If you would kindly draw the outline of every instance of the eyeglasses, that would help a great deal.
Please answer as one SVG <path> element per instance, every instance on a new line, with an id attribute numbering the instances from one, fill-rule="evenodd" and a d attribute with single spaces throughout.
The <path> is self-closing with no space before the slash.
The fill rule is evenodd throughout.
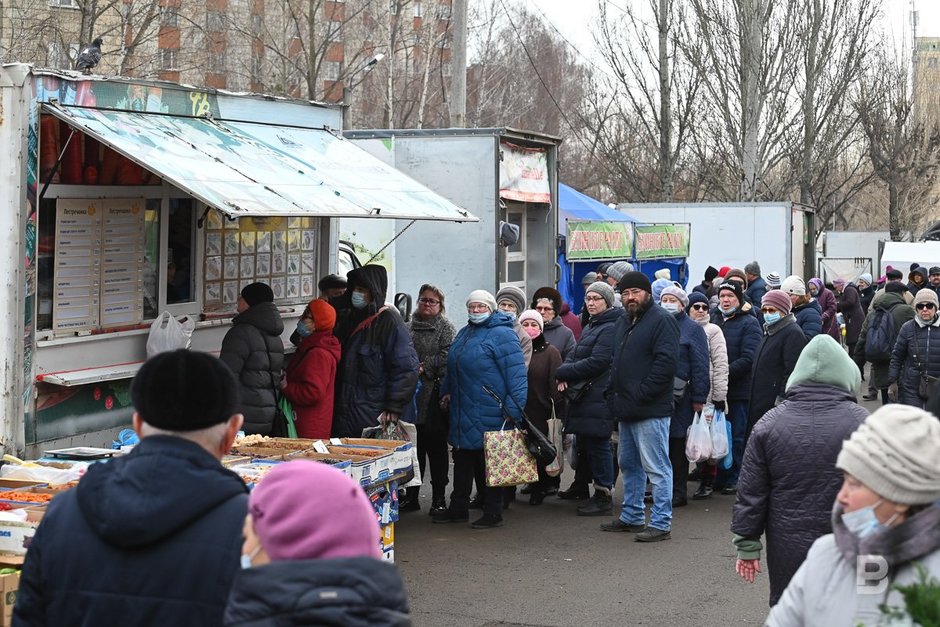
<path id="1" fill-rule="evenodd" d="M 441 301 L 435 299 L 422 297 L 418 299 L 418 302 L 422 304 L 429 305 L 437 305 L 441 303 Z"/>
<path id="2" fill-rule="evenodd" d="M 554 308 L 550 306 L 536 306 L 535 309 L 540 312 L 550 311 L 554 311 Z"/>
<path id="3" fill-rule="evenodd" d="M 706 304 L 701 303 L 697 303 L 692 305 L 691 304 L 691 309 L 701 311 L 707 311 L 708 309 L 708 305 Z"/>
<path id="4" fill-rule="evenodd" d="M 761 307 L 761 312 L 767 314 L 775 313 L 779 310 L 773 307 L 763 307 L 762 309 Z"/>
<path id="5" fill-rule="evenodd" d="M 603 301 L 604 299 L 603 297 L 597 296 L 586 296 L 584 299 L 585 302 L 592 302 Z"/>
<path id="6" fill-rule="evenodd" d="M 919 303 L 916 305 L 916 309 L 920 310 L 927 309 L 934 309 L 937 307 L 932 303 Z"/>

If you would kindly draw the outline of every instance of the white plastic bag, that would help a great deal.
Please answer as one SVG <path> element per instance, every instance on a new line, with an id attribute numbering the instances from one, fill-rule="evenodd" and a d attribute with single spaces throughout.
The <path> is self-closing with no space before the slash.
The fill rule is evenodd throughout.
<path id="1" fill-rule="evenodd" d="M 195 322 L 191 316 L 185 316 L 181 322 L 165 310 L 152 322 L 147 343 L 147 355 L 149 359 L 159 353 L 189 348 L 192 333 L 195 327 Z"/>
<path id="2" fill-rule="evenodd" d="M 687 459 L 691 462 L 695 463 L 708 461 L 711 458 L 712 446 L 711 436 L 707 422 L 700 413 L 696 413 L 692 423 L 687 432 L 686 453 Z"/>
<path id="3" fill-rule="evenodd" d="M 728 454 L 729 444 L 727 435 L 726 418 L 725 413 L 719 410 L 715 410 L 710 429 L 712 446 L 711 460 L 721 460 Z"/>

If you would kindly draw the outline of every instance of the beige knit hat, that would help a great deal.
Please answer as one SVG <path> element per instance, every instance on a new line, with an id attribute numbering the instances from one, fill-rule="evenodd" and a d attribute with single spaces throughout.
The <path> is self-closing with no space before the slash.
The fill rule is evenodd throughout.
<path id="1" fill-rule="evenodd" d="M 940 498 L 940 420 L 932 414 L 915 407 L 899 404 L 890 404 L 882 407 L 868 417 L 844 444 L 835 464 L 838 468 L 852 475 L 867 487 L 886 499 L 900 504 L 915 505 L 932 503 Z"/>
<path id="2" fill-rule="evenodd" d="M 917 291 L 913 301 L 913 307 L 920 303 L 932 303 L 937 308 L 940 303 L 938 301 L 938 297 L 935 291 L 929 288 L 922 288 Z"/>
<path id="3" fill-rule="evenodd" d="M 802 278 L 796 275 L 792 275 L 784 279 L 780 288 L 784 293 L 802 296 L 806 294 L 806 286 Z"/>

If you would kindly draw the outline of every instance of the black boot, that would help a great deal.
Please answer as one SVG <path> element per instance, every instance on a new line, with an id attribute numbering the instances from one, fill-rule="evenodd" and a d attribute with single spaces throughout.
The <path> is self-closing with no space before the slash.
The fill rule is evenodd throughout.
<path id="1" fill-rule="evenodd" d="M 610 490 L 606 488 L 595 486 L 594 494 L 588 503 L 577 508 L 577 516 L 595 516 L 610 515 L 612 511 L 612 500 Z"/>
<path id="2" fill-rule="evenodd" d="M 588 489 L 588 485 L 572 483 L 568 489 L 557 492 L 557 498 L 564 500 L 583 500 L 588 499 L 590 495 Z"/>
<path id="3" fill-rule="evenodd" d="M 399 511 L 403 512 L 420 511 L 420 504 L 418 499 L 419 493 L 418 488 L 411 488 L 406 489 L 405 498 L 399 503 Z"/>
<path id="4" fill-rule="evenodd" d="M 437 486 L 432 486 L 432 503 L 428 514 L 432 516 L 438 513 L 441 513 L 447 509 L 446 499 L 445 498 L 443 489 L 437 489 Z"/>

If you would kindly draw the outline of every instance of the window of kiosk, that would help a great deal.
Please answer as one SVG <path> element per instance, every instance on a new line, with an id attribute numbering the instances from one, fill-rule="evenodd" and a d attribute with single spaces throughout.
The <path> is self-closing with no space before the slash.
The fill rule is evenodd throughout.
<path id="1" fill-rule="evenodd" d="M 208 314 L 233 313 L 238 296 L 244 287 L 255 282 L 264 282 L 271 286 L 277 305 L 289 305 L 307 302 L 315 296 L 318 241 L 318 219 L 302 217 L 248 217 L 231 219 L 213 209 L 208 209 L 200 236 L 204 238 L 203 253 L 203 311 Z"/>
<path id="2" fill-rule="evenodd" d="M 196 311 L 194 274 L 195 248 L 195 202 L 190 198 L 166 198 L 168 188 L 154 187 L 154 197 L 114 198 L 47 197 L 41 201 L 39 215 L 39 251 L 37 263 L 38 299 L 37 330 L 48 338 L 66 337 L 144 328 L 162 309 Z M 72 189 L 64 193 L 79 196 Z"/>

